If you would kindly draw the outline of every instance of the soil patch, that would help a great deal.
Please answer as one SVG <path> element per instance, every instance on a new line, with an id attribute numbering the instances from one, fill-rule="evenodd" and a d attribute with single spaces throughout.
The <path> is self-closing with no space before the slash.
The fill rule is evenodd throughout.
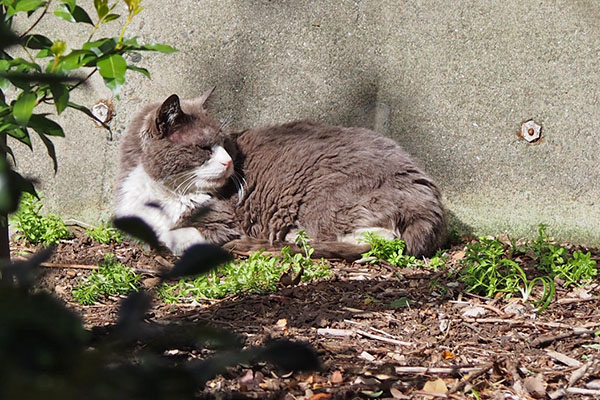
<path id="1" fill-rule="evenodd" d="M 268 295 L 238 295 L 220 300 L 201 303 L 166 305 L 157 301 L 146 318 L 163 323 L 203 323 L 225 328 L 241 336 L 247 345 L 260 345 L 271 339 L 284 338 L 310 343 L 318 353 L 323 365 L 322 371 L 288 374 L 272 369 L 269 365 L 239 366 L 209 382 L 201 396 L 223 398 L 327 399 L 332 398 L 477 398 L 511 399 L 534 398 L 600 398 L 600 278 L 584 289 L 558 290 L 549 308 L 537 315 L 530 304 L 516 298 L 487 299 L 465 293 L 460 283 L 446 273 L 414 269 L 397 270 L 389 265 L 362 265 L 330 260 L 335 277 L 329 281 L 283 287 Z M 153 285 L 155 272 L 169 267 L 176 260 L 168 254 L 158 254 L 133 243 L 99 245 L 78 232 L 74 239 L 61 242 L 43 270 L 40 287 L 54 293 L 80 314 L 87 329 L 111 326 L 116 320 L 120 298 L 111 298 L 101 304 L 82 306 L 73 301 L 70 290 L 110 252 L 120 261 L 142 273 L 144 284 Z M 201 349 L 170 349 L 169 355 L 191 359 L 204 357 L 207 353 Z M 34 253 L 37 249 L 15 242 L 12 251 L 15 258 Z M 458 263 L 465 245 L 458 245 L 448 252 L 452 263 Z M 600 260 L 600 252 L 593 250 L 593 259 Z"/>

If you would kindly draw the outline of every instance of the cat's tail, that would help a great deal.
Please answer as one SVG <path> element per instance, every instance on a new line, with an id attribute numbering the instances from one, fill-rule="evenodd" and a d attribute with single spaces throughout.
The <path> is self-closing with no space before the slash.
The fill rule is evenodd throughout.
<path id="1" fill-rule="evenodd" d="M 419 257 L 431 257 L 435 252 L 443 246 L 446 239 L 446 232 L 447 230 L 445 218 L 442 210 L 440 208 L 436 210 L 432 210 L 426 215 L 416 219 L 405 225 L 403 230 L 399 232 L 399 237 L 406 243 L 406 253 Z"/>
<path id="2" fill-rule="evenodd" d="M 361 254 L 370 250 L 370 245 L 366 244 L 356 244 L 332 241 L 316 242 L 309 243 L 314 250 L 311 258 L 342 259 L 351 262 L 361 258 Z M 295 244 L 286 242 L 275 242 L 271 243 L 268 239 L 260 239 L 248 237 L 232 240 L 222 246 L 229 251 L 248 253 L 261 250 L 273 253 L 279 253 L 283 247 L 289 246 L 291 251 L 295 253 L 303 253 L 303 250 Z"/>

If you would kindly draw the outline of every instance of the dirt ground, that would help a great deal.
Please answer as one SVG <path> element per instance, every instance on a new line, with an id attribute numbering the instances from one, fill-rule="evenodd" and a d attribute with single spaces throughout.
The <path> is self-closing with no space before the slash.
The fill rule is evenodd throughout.
<path id="1" fill-rule="evenodd" d="M 270 295 L 240 295 L 220 300 L 201 303 L 168 305 L 156 303 L 146 319 L 163 323 L 206 323 L 235 332 L 249 345 L 261 344 L 272 338 L 285 338 L 310 343 L 318 353 L 323 366 L 319 372 L 282 375 L 268 365 L 240 366 L 209 382 L 200 397 L 206 398 L 343 399 L 432 399 L 436 398 L 529 399 L 583 399 L 600 398 L 600 278 L 584 289 L 557 290 L 556 298 L 546 310 L 537 315 L 530 304 L 515 298 L 487 299 L 465 293 L 458 281 L 445 272 L 405 269 L 399 271 L 388 265 L 361 265 L 332 260 L 333 280 L 283 287 Z M 81 315 L 86 328 L 109 326 L 115 322 L 120 299 L 114 297 L 94 306 L 80 306 L 72 300 L 71 289 L 102 260 L 106 253 L 114 253 L 119 261 L 142 272 L 144 285 L 151 286 L 155 280 L 154 271 L 168 267 L 174 261 L 172 257 L 157 254 L 133 244 L 99 245 L 80 234 L 75 239 L 62 242 L 44 268 L 41 286 L 53 292 Z M 170 349 L 169 354 L 190 359 L 203 357 L 207 352 Z M 456 265 L 464 255 L 462 243 L 449 250 L 450 264 Z M 36 250 L 16 243 L 13 248 L 13 258 L 23 257 Z M 593 251 L 595 261 L 600 259 L 600 251 Z"/>

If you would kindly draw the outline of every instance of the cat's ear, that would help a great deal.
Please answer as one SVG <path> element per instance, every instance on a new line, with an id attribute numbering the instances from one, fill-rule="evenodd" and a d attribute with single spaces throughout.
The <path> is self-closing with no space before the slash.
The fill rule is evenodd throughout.
<path id="1" fill-rule="evenodd" d="M 167 137 L 171 132 L 174 125 L 184 114 L 181 108 L 179 98 L 176 94 L 173 94 L 163 102 L 158 111 L 156 118 L 156 128 L 160 137 Z"/>
<path id="2" fill-rule="evenodd" d="M 213 86 L 213 87 L 206 91 L 200 96 L 194 100 L 194 105 L 197 107 L 204 107 L 205 104 L 217 86 Z"/>

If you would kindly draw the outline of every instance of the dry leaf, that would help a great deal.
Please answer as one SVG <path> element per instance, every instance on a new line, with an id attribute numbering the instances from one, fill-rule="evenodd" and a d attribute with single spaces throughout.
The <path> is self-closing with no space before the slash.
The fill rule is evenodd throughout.
<path id="1" fill-rule="evenodd" d="M 337 370 L 333 372 L 331 376 L 330 381 L 333 384 L 338 384 L 343 382 L 343 378 L 342 373 L 338 370 Z"/>
<path id="2" fill-rule="evenodd" d="M 486 309 L 482 307 L 470 306 L 472 307 L 467 307 L 463 309 L 463 316 L 469 318 L 477 318 L 483 316 L 487 313 Z"/>
<path id="3" fill-rule="evenodd" d="M 546 398 L 546 387 L 545 383 L 540 376 L 529 376 L 524 381 L 524 386 L 527 391 L 532 397 L 537 398 Z"/>
<path id="4" fill-rule="evenodd" d="M 454 260 L 460 260 L 464 258 L 466 254 L 464 250 L 463 252 L 462 250 L 453 254 L 451 258 Z"/>
<path id="5" fill-rule="evenodd" d="M 284 319 L 280 319 L 276 322 L 275 327 L 282 330 L 286 328 L 287 326 L 287 319 L 283 318 Z"/>
<path id="6" fill-rule="evenodd" d="M 444 394 L 448 392 L 448 389 L 445 382 L 440 378 L 438 378 L 438 379 L 434 381 L 430 381 L 426 382 L 422 390 L 426 392 L 440 394 Z"/>

